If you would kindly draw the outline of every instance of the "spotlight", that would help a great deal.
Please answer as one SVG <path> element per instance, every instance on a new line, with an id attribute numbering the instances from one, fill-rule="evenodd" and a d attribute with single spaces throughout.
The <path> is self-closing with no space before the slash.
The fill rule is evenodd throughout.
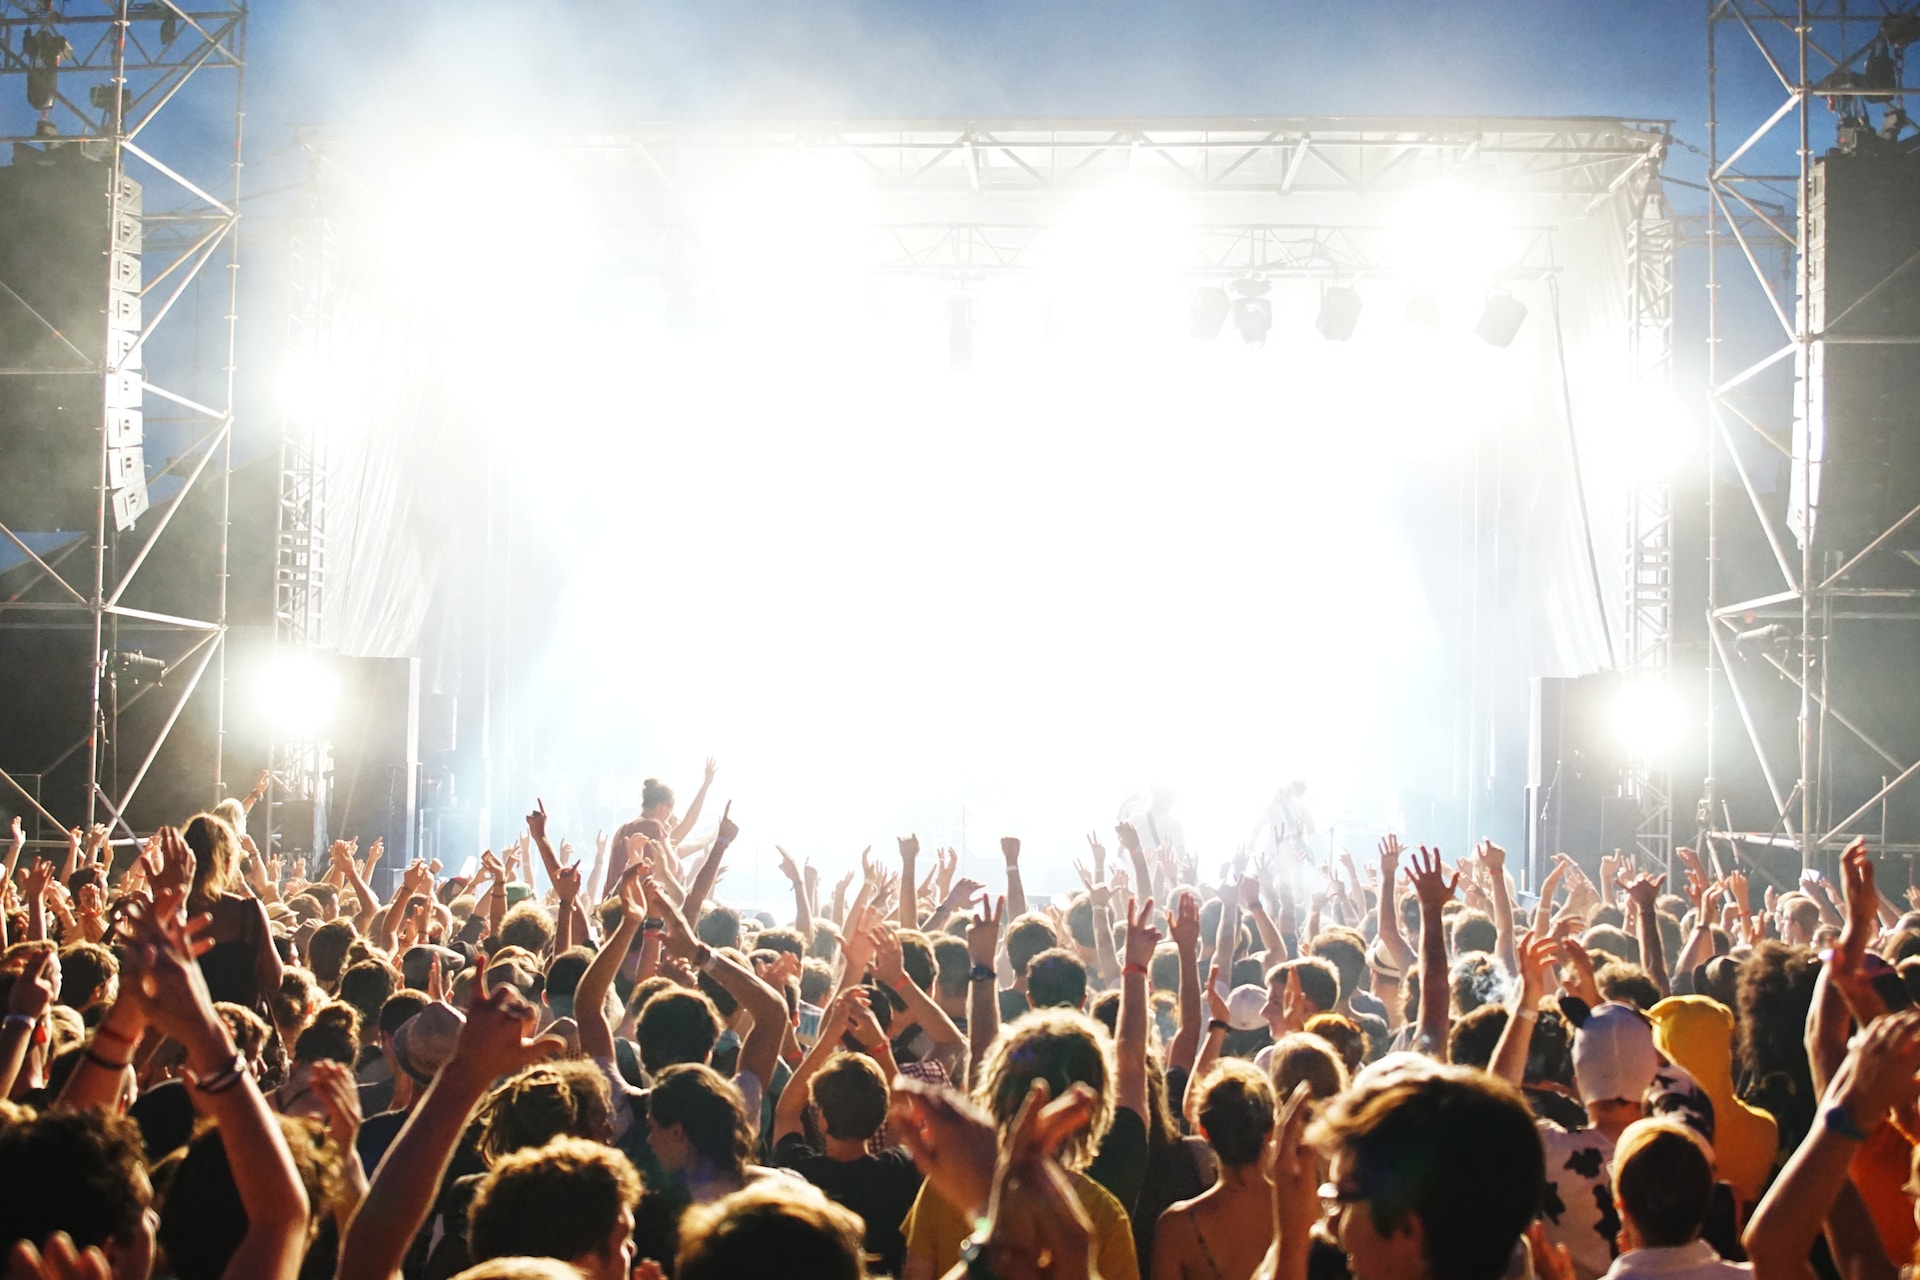
<path id="1" fill-rule="evenodd" d="M 962 295 L 952 295 L 947 298 L 948 330 L 948 353 L 949 373 L 956 375 L 967 375 L 972 371 L 974 325 L 972 298 Z"/>
<path id="2" fill-rule="evenodd" d="M 1212 341 L 1219 337 L 1231 307 L 1226 289 L 1215 286 L 1202 286 L 1194 290 L 1190 301 L 1189 324 L 1190 337 L 1202 341 Z"/>
<path id="3" fill-rule="evenodd" d="M 698 323 L 698 305 L 690 286 L 677 283 L 669 286 L 663 307 L 663 321 L 669 333 L 684 341 L 693 339 L 697 335 Z"/>
<path id="4" fill-rule="evenodd" d="M 1405 317 L 1408 324 L 1415 327 L 1436 331 L 1440 326 L 1440 311 L 1437 299 L 1429 292 L 1417 291 L 1409 294 L 1406 305 Z"/>
<path id="5" fill-rule="evenodd" d="M 1268 281 L 1255 279 L 1242 279 L 1234 283 L 1235 298 L 1232 303 L 1233 320 L 1245 343 L 1250 346 L 1263 347 L 1273 322 L 1272 302 L 1268 296 L 1270 285 Z"/>
<path id="6" fill-rule="evenodd" d="M 1527 314 L 1527 307 L 1506 293 L 1493 292 L 1487 295 L 1482 314 L 1475 328 L 1475 335 L 1490 345 L 1501 348 L 1510 347 Z"/>
<path id="7" fill-rule="evenodd" d="M 1333 286 L 1323 290 L 1315 327 L 1324 338 L 1334 341 L 1348 341 L 1353 337 L 1364 303 L 1357 291 L 1347 286 Z"/>
<path id="8" fill-rule="evenodd" d="M 1667 754 L 1680 737 L 1684 726 L 1684 711 L 1680 700 L 1663 678 L 1649 676 L 1631 679 L 1620 688 L 1613 709 L 1614 728 L 1621 743 L 1635 756 L 1657 758 Z"/>
<path id="9" fill-rule="evenodd" d="M 340 693 L 340 679 L 318 654 L 307 651 L 288 651 L 275 656 L 265 673 L 260 688 L 261 702 L 268 720 L 280 732 L 292 738 L 312 737 L 323 730 L 331 718 Z"/>

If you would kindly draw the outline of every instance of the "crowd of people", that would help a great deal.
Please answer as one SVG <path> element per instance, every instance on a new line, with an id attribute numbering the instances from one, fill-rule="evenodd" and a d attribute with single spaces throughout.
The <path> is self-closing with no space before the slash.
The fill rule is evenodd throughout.
<path id="1" fill-rule="evenodd" d="M 713 764 L 686 808 L 650 780 L 640 813 L 579 858 L 536 803 L 519 840 L 463 877 L 430 862 L 380 870 L 383 849 L 336 842 L 320 867 L 263 856 L 246 833 L 252 796 L 226 801 L 116 857 L 104 831 L 71 833 L 62 857 L 26 859 L 16 818 L 0 907 L 0 1230 L 9 1278 L 449 1280 L 777 1277 L 1164 1280 L 1727 1280 L 1892 1280 L 1916 1251 L 1914 1153 L 1920 1080 L 1920 915 L 1882 896 L 1865 846 L 1847 848 L 1834 876 L 1755 891 L 1729 851 L 1677 851 L 1671 874 L 1614 854 L 1584 868 L 1565 854 L 1526 896 L 1497 845 L 1452 860 L 1386 838 L 1365 866 L 1286 853 L 1229 863 L 1211 884 L 1187 855 L 1123 824 L 1076 860 L 1082 890 L 1044 904 L 1027 898 L 1019 839 L 1000 841 L 1005 881 L 985 886 L 910 835 L 826 888 L 813 866 L 776 850 L 793 901 L 790 919 L 727 901 L 718 888 L 738 831 L 730 810 L 698 836 Z"/>

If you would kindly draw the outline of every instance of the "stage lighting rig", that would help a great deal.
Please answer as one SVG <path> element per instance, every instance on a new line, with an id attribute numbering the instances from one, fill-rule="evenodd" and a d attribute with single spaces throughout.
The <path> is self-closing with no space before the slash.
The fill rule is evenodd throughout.
<path id="1" fill-rule="evenodd" d="M 1263 347 L 1273 324 L 1272 302 L 1268 296 L 1271 286 L 1267 280 L 1248 278 L 1235 281 L 1233 287 L 1232 318 L 1243 340 L 1248 346 Z"/>
<path id="2" fill-rule="evenodd" d="M 1488 294 L 1479 320 L 1474 331 L 1477 337 L 1494 347 L 1506 348 L 1513 342 L 1527 314 L 1526 306 L 1506 293 L 1496 291 Z"/>
<path id="3" fill-rule="evenodd" d="M 1363 300 L 1356 290 L 1348 286 L 1335 285 L 1323 290 L 1315 323 L 1317 331 L 1328 340 L 1345 342 L 1352 338 L 1364 306 Z"/>
<path id="4" fill-rule="evenodd" d="M 1218 338 L 1228 317 L 1232 305 L 1226 289 L 1216 286 L 1202 286 L 1195 289 L 1191 298 L 1189 314 L 1189 333 L 1192 338 L 1203 341 L 1211 341 Z"/>

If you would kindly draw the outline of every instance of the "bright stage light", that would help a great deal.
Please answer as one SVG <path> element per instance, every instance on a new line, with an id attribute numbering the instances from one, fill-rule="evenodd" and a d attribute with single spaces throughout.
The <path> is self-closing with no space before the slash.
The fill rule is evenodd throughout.
<path id="1" fill-rule="evenodd" d="M 313 737 L 327 728 L 339 699 L 340 679 L 321 656 L 305 651 L 288 651 L 277 654 L 262 673 L 259 688 L 259 701 L 265 718 L 280 734 L 296 739 Z"/>
<path id="2" fill-rule="evenodd" d="M 1064 337 L 1096 346 L 1173 337 L 1187 309 L 1192 235 L 1187 209 L 1175 195 L 1135 179 L 1087 194 L 1068 208 L 1050 233 L 1043 258 L 1054 316 Z"/>
<path id="3" fill-rule="evenodd" d="M 1685 728 L 1685 707 L 1664 677 L 1648 675 L 1628 678 L 1617 694 L 1613 709 L 1614 729 L 1621 743 L 1636 757 L 1657 759 L 1665 756 L 1680 738 Z"/>
<path id="4" fill-rule="evenodd" d="M 1447 179 L 1411 192 L 1394 210 L 1389 227 L 1389 258 L 1397 272 L 1416 284 L 1440 293 L 1466 286 L 1480 287 L 1507 263 L 1508 217 L 1499 200 L 1457 179 Z"/>
<path id="5" fill-rule="evenodd" d="M 748 168 L 697 207 L 698 231 L 709 273 L 714 328 L 733 341 L 783 329 L 803 346 L 832 342 L 860 320 L 868 304 L 865 289 L 875 251 L 876 205 L 867 172 L 856 158 L 832 148 L 794 148 L 775 153 Z"/>

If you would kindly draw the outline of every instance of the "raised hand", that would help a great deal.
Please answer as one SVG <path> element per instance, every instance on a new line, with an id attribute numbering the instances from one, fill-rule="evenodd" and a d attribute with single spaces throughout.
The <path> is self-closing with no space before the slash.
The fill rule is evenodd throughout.
<path id="1" fill-rule="evenodd" d="M 535 1008 L 506 983 L 488 992 L 484 966 L 479 968 L 472 984 L 471 999 L 451 1056 L 442 1071 L 466 1074 L 468 1079 L 489 1082 L 566 1051 L 565 1041 L 555 1034 L 532 1038 L 526 1034 L 535 1024 Z"/>
<path id="2" fill-rule="evenodd" d="M 884 985 L 897 988 L 906 978 L 903 951 L 897 934 L 893 928 L 884 923 L 877 923 L 865 932 L 872 949 L 872 966 L 874 974 Z"/>
<path id="3" fill-rule="evenodd" d="M 11 818 L 9 832 L 12 849 L 16 853 L 24 847 L 26 839 L 24 831 L 23 821 L 20 815 L 16 814 Z"/>
<path id="4" fill-rule="evenodd" d="M 856 1043 L 863 1052 L 872 1054 L 889 1047 L 887 1034 L 881 1027 L 871 1008 L 865 989 L 853 988 L 859 994 L 847 1000 L 845 1011 L 847 1033 L 852 1035 Z"/>
<path id="5" fill-rule="evenodd" d="M 1460 877 L 1458 872 L 1448 875 L 1439 849 L 1428 850 L 1426 846 L 1422 846 L 1412 859 L 1407 879 L 1425 909 L 1436 911 L 1453 899 Z"/>
<path id="6" fill-rule="evenodd" d="M 1634 907 L 1643 912 L 1650 913 L 1655 912 L 1658 899 L 1667 879 L 1665 874 L 1655 877 L 1646 873 L 1639 873 L 1633 880 L 1623 882 L 1621 886 Z"/>
<path id="7" fill-rule="evenodd" d="M 971 964 L 978 966 L 990 966 L 994 964 L 999 936 L 1005 915 L 1005 897 L 1001 896 L 994 900 L 991 912 L 988 903 L 988 895 L 983 892 L 980 897 L 977 913 L 969 922 L 966 937 Z"/>
<path id="8" fill-rule="evenodd" d="M 703 781 L 704 785 L 710 786 L 717 774 L 717 761 L 716 757 L 708 756 L 705 761 L 703 775 Z"/>
<path id="9" fill-rule="evenodd" d="M 1239 900 L 1242 906 L 1250 910 L 1258 910 L 1261 906 L 1261 888 L 1258 879 L 1252 875 L 1244 875 L 1239 878 L 1237 888 Z"/>
<path id="10" fill-rule="evenodd" d="M 1742 871 L 1733 871 L 1726 878 L 1726 887 L 1733 900 L 1733 904 L 1742 919 L 1751 915 L 1748 876 Z"/>
<path id="11" fill-rule="evenodd" d="M 564 904 L 576 901 L 582 888 L 583 874 L 577 862 L 560 866 L 552 877 L 555 894 L 560 903 Z"/>
<path id="12" fill-rule="evenodd" d="M 146 873 L 157 903 L 165 896 L 177 895 L 183 902 L 195 872 L 195 856 L 178 831 L 170 827 L 163 827 L 156 833 Z"/>
<path id="13" fill-rule="evenodd" d="M 65 1231 L 55 1231 L 42 1248 L 36 1248 L 30 1240 L 22 1239 L 13 1244 L 6 1260 L 5 1280 L 112 1280 L 113 1271 L 101 1249 L 94 1246 L 79 1250 Z"/>
<path id="14" fill-rule="evenodd" d="M 730 813 L 731 800 L 723 807 L 723 814 L 718 826 L 714 842 L 714 846 L 716 850 L 732 843 L 737 837 L 740 828 L 731 820 Z"/>
<path id="15" fill-rule="evenodd" d="M 1021 849 L 1021 840 L 1017 837 L 1001 837 L 1000 845 L 1004 860 L 1008 868 L 1017 867 Z"/>
<path id="16" fill-rule="evenodd" d="M 49 948 L 30 954 L 23 970 L 14 983 L 9 999 L 8 1014 L 30 1017 L 36 1020 L 44 1016 L 57 998 L 60 974 L 56 952 Z"/>
<path id="17" fill-rule="evenodd" d="M 1196 896 L 1190 892 L 1184 892 L 1179 895 L 1174 913 L 1169 925 L 1169 936 L 1183 956 L 1198 955 L 1201 927 L 1199 906 Z"/>
<path id="18" fill-rule="evenodd" d="M 1842 1107 L 1860 1131 L 1871 1133 L 1896 1109 L 1906 1112 L 1920 1096 L 1920 1080 L 1915 1079 L 1920 1067 L 1920 1010 L 1909 1010 L 1877 1019 L 1869 1025 L 1835 1075 L 1828 1095 Z"/>
<path id="19" fill-rule="evenodd" d="M 775 847 L 778 858 L 778 866 L 781 873 L 791 885 L 800 885 L 802 882 L 800 869 L 790 854 L 776 843 Z"/>
<path id="20" fill-rule="evenodd" d="M 1522 1008 L 1533 1008 L 1546 993 L 1549 975 L 1561 954 L 1560 944 L 1550 936 L 1537 937 L 1529 930 L 1521 935 L 1516 955 L 1520 966 Z"/>
<path id="21" fill-rule="evenodd" d="M 330 1138 L 342 1152 L 353 1152 L 362 1122 L 362 1113 L 355 1076 L 350 1068 L 338 1062 L 321 1061 L 312 1065 L 309 1083 L 326 1112 Z"/>
<path id="22" fill-rule="evenodd" d="M 1115 833 L 1121 848 L 1131 856 L 1137 856 L 1143 853 L 1137 829 L 1129 822 L 1120 822 L 1115 827 Z"/>
<path id="23" fill-rule="evenodd" d="M 920 845 L 916 834 L 911 834 L 897 838 L 899 857 L 903 862 L 911 860 L 917 857 L 920 850 Z"/>
<path id="24" fill-rule="evenodd" d="M 30 904 L 46 897 L 49 886 L 53 881 L 55 869 L 53 863 L 45 859 L 36 858 L 25 874 L 22 890 L 24 900 Z"/>
<path id="25" fill-rule="evenodd" d="M 1132 899 L 1127 904 L 1123 965 L 1130 969 L 1136 966 L 1144 968 L 1151 962 L 1155 949 L 1163 936 L 1152 923 L 1154 902 L 1149 899 L 1136 911 Z"/>
<path id="26" fill-rule="evenodd" d="M 1225 1023 L 1229 1022 L 1231 1012 L 1225 996 L 1220 991 L 1222 971 L 1218 965 L 1213 965 L 1210 969 L 1204 992 L 1208 1008 L 1210 1021 Z"/>

